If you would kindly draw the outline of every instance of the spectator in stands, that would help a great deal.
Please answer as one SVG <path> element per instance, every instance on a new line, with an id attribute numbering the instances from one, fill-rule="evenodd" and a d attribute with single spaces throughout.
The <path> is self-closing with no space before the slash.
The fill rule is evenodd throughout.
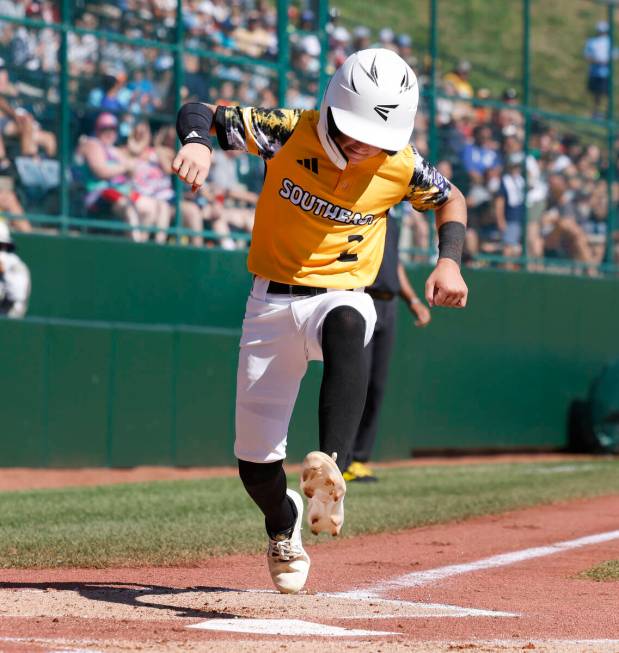
<path id="1" fill-rule="evenodd" d="M 388 27 L 384 27 L 379 31 L 377 48 L 379 47 L 392 50 L 397 52 L 398 48 L 395 41 L 395 34 L 393 30 Z"/>
<path id="2" fill-rule="evenodd" d="M 500 166 L 501 161 L 494 142 L 492 138 L 492 133 L 490 127 L 485 125 L 478 125 L 473 131 L 473 143 L 467 144 L 462 151 L 461 157 L 463 166 L 468 174 L 472 183 L 479 183 L 483 181 L 485 175 L 489 170 Z"/>
<path id="3" fill-rule="evenodd" d="M 30 273 L 26 265 L 15 252 L 15 246 L 11 238 L 8 224 L 0 219 L 0 314 L 12 318 L 19 318 L 24 317 L 27 311 L 31 288 Z"/>
<path id="4" fill-rule="evenodd" d="M 350 34 L 346 28 L 342 26 L 338 26 L 331 32 L 329 59 L 333 72 L 340 67 L 349 54 L 350 52 Z"/>
<path id="5" fill-rule="evenodd" d="M 492 114 L 492 128 L 495 138 L 499 140 L 507 136 L 516 136 L 522 140 L 524 137 L 524 115 L 515 108 L 518 104 L 518 96 L 517 91 L 513 88 L 506 88 L 501 95 L 501 99 L 505 106 L 495 109 Z"/>
<path id="6" fill-rule="evenodd" d="M 257 58 L 264 58 L 267 53 L 275 52 L 277 48 L 276 37 L 266 29 L 258 12 L 254 11 L 247 16 L 246 25 L 235 28 L 231 34 L 231 36 L 239 50 L 250 57 Z"/>
<path id="7" fill-rule="evenodd" d="M 353 31 L 352 50 L 357 51 L 365 49 L 371 47 L 371 33 L 369 28 L 363 25 L 355 27 Z"/>
<path id="8" fill-rule="evenodd" d="M 396 37 L 397 50 L 399 54 L 409 65 L 417 67 L 418 61 L 413 52 L 412 39 L 409 34 L 401 34 Z"/>
<path id="9" fill-rule="evenodd" d="M 525 214 L 525 181 L 522 171 L 524 156 L 522 152 L 516 152 L 508 155 L 506 159 L 504 172 L 501 176 L 499 191 L 495 199 L 495 207 L 497 225 L 502 235 L 502 240 L 504 247 L 503 254 L 508 257 L 517 257 L 521 252 L 521 247 Z"/>
<path id="10" fill-rule="evenodd" d="M 542 217 L 542 234 L 544 238 L 544 254 L 564 258 L 568 258 L 585 263 L 594 263 L 594 258 L 585 233 L 576 221 L 577 209 L 573 195 L 564 176 L 560 174 L 551 174 L 548 180 L 549 192 L 549 200 L 547 209 Z"/>
<path id="11" fill-rule="evenodd" d="M 294 47 L 293 49 L 304 52 L 312 59 L 310 65 L 312 72 L 316 72 L 319 65 L 318 57 L 319 57 L 321 48 L 320 41 L 316 32 L 316 21 L 314 12 L 310 10 L 300 11 L 298 31 L 292 34 L 291 41 Z"/>
<path id="12" fill-rule="evenodd" d="M 45 131 L 31 113 L 20 107 L 15 107 L 15 100 L 9 100 L 6 96 L 13 98 L 17 95 L 17 91 L 10 81 L 7 68 L 5 62 L 0 59 L 0 172 L 11 166 L 8 159 L 4 141 L 4 137 L 20 139 L 20 153 L 24 156 L 37 156 L 41 147 L 47 156 L 52 158 L 56 155 L 57 147 L 56 136 L 51 132 Z"/>
<path id="13" fill-rule="evenodd" d="M 585 217 L 581 224 L 583 229 L 587 235 L 587 240 L 592 251 L 595 262 L 601 262 L 604 256 L 607 233 L 608 202 L 607 183 L 605 180 L 599 180 L 594 185 L 592 192 L 584 199 Z"/>
<path id="14" fill-rule="evenodd" d="M 15 181 L 13 177 L 6 174 L 0 173 L 0 212 L 11 215 L 6 217 L 10 219 L 10 222 L 14 230 L 27 233 L 32 231 L 32 227 L 26 216 L 23 208 L 15 192 Z"/>
<path id="15" fill-rule="evenodd" d="M 444 76 L 443 81 L 452 85 L 457 96 L 465 98 L 472 98 L 474 95 L 473 87 L 469 81 L 469 77 L 471 69 L 471 63 L 465 60 L 461 60 L 454 69 Z"/>
<path id="16" fill-rule="evenodd" d="M 138 114 L 150 114 L 160 109 L 161 103 L 156 96 L 154 83 L 146 76 L 144 69 L 136 68 L 133 72 L 131 81 L 127 85 L 127 90 L 131 93 L 128 108 L 130 112 Z"/>
<path id="17" fill-rule="evenodd" d="M 476 123 L 491 123 L 492 109 L 488 106 L 478 106 L 474 108 L 474 119 Z M 491 99 L 491 91 L 487 88 L 482 87 L 482 88 L 477 89 L 476 98 L 483 101 Z"/>
<path id="18" fill-rule="evenodd" d="M 166 173 L 162 167 L 157 151 L 152 146 L 152 134 L 148 122 L 140 121 L 134 127 L 128 139 L 127 150 L 135 165 L 131 176 L 132 186 L 136 192 L 145 195 L 155 202 L 155 210 L 148 214 L 147 218 L 152 218 L 153 223 L 141 222 L 142 226 L 158 228 L 153 237 L 156 243 L 163 244 L 167 241 L 167 232 L 169 228 L 174 209 L 169 203 L 173 201 L 174 195 L 170 175 Z"/>
<path id="19" fill-rule="evenodd" d="M 118 68 L 109 71 L 104 77 L 101 88 L 96 88 L 90 93 L 89 100 L 90 105 L 106 112 L 117 113 L 125 111 L 129 106 L 131 99 L 131 91 L 126 87 L 127 76 L 123 69 Z"/>
<path id="20" fill-rule="evenodd" d="M 593 112 L 592 114 L 594 118 L 602 118 L 601 105 L 603 97 L 608 97 L 609 78 L 610 70 L 609 65 L 611 53 L 611 46 L 609 34 L 609 24 L 605 21 L 599 21 L 596 26 L 596 35 L 588 39 L 585 44 L 584 51 L 584 56 L 589 65 L 587 88 L 593 99 Z"/>
<path id="21" fill-rule="evenodd" d="M 253 226 L 255 208 L 258 198 L 257 194 L 247 190 L 238 177 L 237 159 L 241 156 L 238 152 L 218 150 L 214 153 L 213 167 L 209 175 L 212 191 L 215 197 L 214 216 L 214 230 L 224 237 L 221 242 L 222 247 L 233 250 L 236 246 L 234 240 L 229 236 L 235 231 L 250 234 Z"/>
<path id="22" fill-rule="evenodd" d="M 148 233 L 141 232 L 138 228 L 141 224 L 155 224 L 158 207 L 156 200 L 138 193 L 133 186 L 131 176 L 136 167 L 136 162 L 115 145 L 118 135 L 118 120 L 113 114 L 103 112 L 96 120 L 94 137 L 87 138 L 83 137 L 78 145 L 77 160 L 81 162 L 82 178 L 86 191 L 85 206 L 89 213 L 106 217 L 117 216 L 131 226 L 130 237 L 136 242 L 142 242 L 148 238 Z"/>
<path id="23" fill-rule="evenodd" d="M 490 253 L 501 253 L 502 247 L 502 238 L 501 231 L 497 222 L 497 217 L 494 205 L 494 199 L 500 187 L 501 167 L 495 166 L 485 170 L 483 175 L 473 175 L 466 197 L 469 220 L 465 242 L 465 252 L 467 261 L 473 261 L 479 252 Z"/>
<path id="24" fill-rule="evenodd" d="M 174 149 L 162 144 L 162 138 L 153 146 L 152 132 L 147 121 L 140 121 L 136 125 L 128 141 L 127 145 L 129 152 L 136 162 L 136 166 L 132 178 L 136 191 L 147 195 L 158 201 L 158 209 L 154 217 L 156 221 L 155 225 L 160 229 L 155 235 L 155 241 L 159 243 L 165 243 L 168 235 L 165 230 L 169 229 L 172 220 L 175 214 L 174 189 L 171 176 L 172 172 L 171 165 L 175 155 Z M 180 207 L 183 226 L 196 232 L 191 238 L 191 244 L 198 246 L 203 246 L 203 237 L 200 233 L 203 229 L 201 210 L 195 201 L 183 199 Z"/>
<path id="25" fill-rule="evenodd" d="M 184 56 L 184 97 L 185 101 L 189 101 L 193 99 L 197 101 L 209 101 L 209 84 L 206 77 L 201 69 L 201 59 L 195 55 L 186 53 Z"/>
<path id="26" fill-rule="evenodd" d="M 219 245 L 221 239 L 229 237 L 230 230 L 220 206 L 216 206 L 214 191 L 210 184 L 206 184 L 196 193 L 192 193 L 188 188 L 184 191 L 181 206 L 183 225 L 195 232 L 202 232 L 206 224 L 208 229 L 221 236 L 216 242 L 208 241 L 208 246 Z M 155 136 L 154 143 L 164 170 L 171 170 L 171 165 L 176 152 L 176 131 L 174 126 L 168 125 L 161 128 Z M 195 246 L 201 246 L 205 243 L 203 236 L 197 233 L 191 236 L 191 243 Z M 235 244 L 231 241 L 227 241 L 227 248 L 232 249 Z"/>

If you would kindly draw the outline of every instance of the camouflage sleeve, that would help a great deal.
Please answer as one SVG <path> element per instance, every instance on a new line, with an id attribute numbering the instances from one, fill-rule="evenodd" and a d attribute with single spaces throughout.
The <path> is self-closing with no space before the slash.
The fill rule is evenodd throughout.
<path id="1" fill-rule="evenodd" d="M 413 151 L 415 159 L 414 170 L 404 199 L 409 201 L 415 210 L 422 211 L 436 209 L 446 202 L 451 193 L 451 184 L 437 169 L 420 155 L 414 147 Z"/>
<path id="2" fill-rule="evenodd" d="M 283 146 L 293 132 L 301 114 L 301 110 L 230 107 L 218 106 L 215 116 L 215 127 L 219 145 L 225 150 L 235 150 L 246 151 L 269 160 Z"/>

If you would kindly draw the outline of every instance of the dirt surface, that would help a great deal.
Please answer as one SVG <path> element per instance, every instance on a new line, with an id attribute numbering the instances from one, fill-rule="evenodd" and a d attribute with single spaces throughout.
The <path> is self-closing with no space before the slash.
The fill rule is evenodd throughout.
<path id="1" fill-rule="evenodd" d="M 187 468 L 148 466 L 142 466 L 126 469 L 97 468 L 59 469 L 8 468 L 0 470 L 0 491 L 22 490 L 74 486 L 88 486 L 117 483 L 126 483 L 165 480 L 183 480 L 237 475 L 236 467 L 191 467 Z M 375 469 L 396 467 L 501 463 L 534 462 L 563 462 L 573 460 L 581 461 L 596 458 L 584 455 L 560 454 L 511 454 L 487 456 L 456 456 L 447 458 L 429 457 L 375 464 Z M 299 465 L 288 465 L 286 470 L 299 472 Z"/>
<path id="2" fill-rule="evenodd" d="M 415 652 L 492 651 L 594 652 L 619 653 L 619 583 L 599 583 L 578 575 L 595 564 L 618 557 L 619 543 L 619 497 L 611 496 L 522 510 L 450 524 L 318 544 L 307 548 L 313 562 L 306 593 L 293 596 L 273 593 L 264 556 L 232 556 L 209 560 L 195 568 L 0 570 L 0 651 L 158 651 L 234 652 L 313 651 Z"/>

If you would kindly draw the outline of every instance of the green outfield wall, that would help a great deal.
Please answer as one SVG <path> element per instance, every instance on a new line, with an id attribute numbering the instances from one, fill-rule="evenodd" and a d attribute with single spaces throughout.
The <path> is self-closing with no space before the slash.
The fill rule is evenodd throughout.
<path id="1" fill-rule="evenodd" d="M 233 463 L 234 393 L 237 346 L 246 293 L 250 283 L 243 254 L 169 246 L 139 245 L 112 239 L 23 236 L 17 239 L 20 253 L 31 269 L 34 286 L 29 317 L 21 321 L 0 320 L 0 466 L 132 466 L 140 464 L 217 465 Z M 589 384 L 604 362 L 619 354 L 619 285 L 613 281 L 489 270 L 465 270 L 471 293 L 469 307 L 463 311 L 434 308 L 432 325 L 423 330 L 416 329 L 406 308 L 401 306 L 397 340 L 375 458 L 407 457 L 414 451 L 441 449 L 562 448 L 566 442 L 566 418 L 570 400 L 585 396 Z M 289 458 L 297 461 L 317 443 L 316 405 L 321 368 L 314 362 L 303 384 L 289 434 Z M 428 268 L 408 270 L 420 293 Z"/>

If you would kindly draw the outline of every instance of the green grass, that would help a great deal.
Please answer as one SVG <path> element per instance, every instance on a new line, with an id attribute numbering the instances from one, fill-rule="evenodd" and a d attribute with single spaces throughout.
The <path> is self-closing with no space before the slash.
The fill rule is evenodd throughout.
<path id="1" fill-rule="evenodd" d="M 588 0 L 532 0 L 531 5 L 531 28 L 530 35 L 532 86 L 535 105 L 548 110 L 589 115 L 591 110 L 590 99 L 585 89 L 587 65 L 582 55 L 585 40 L 593 34 L 596 21 L 606 19 L 606 8 L 599 3 Z M 471 79 L 475 88 L 488 87 L 497 95 L 508 85 L 520 88 L 523 37 L 521 0 L 494 2 L 487 0 L 438 0 L 438 19 L 439 63 L 445 73 L 457 59 L 468 59 L 473 66 Z M 413 39 L 413 50 L 421 66 L 429 49 L 430 34 L 429 1 L 403 3 L 399 0 L 383 0 L 379 3 L 354 0 L 335 0 L 331 4 L 341 9 L 343 22 L 349 27 L 365 24 L 374 30 L 374 38 L 381 27 L 390 27 L 397 33 L 409 33 Z M 619 73 L 616 86 L 619 90 Z"/>
<path id="2" fill-rule="evenodd" d="M 89 567 L 194 564 L 211 556 L 235 552 L 256 552 L 264 550 L 265 540 L 261 517 L 235 477 L 208 479 L 0 493 L 0 567 Z M 349 484 L 345 537 L 361 533 L 379 532 L 448 521 L 565 499 L 619 493 L 619 459 L 563 463 L 503 464 L 421 467 L 380 470 L 380 483 L 369 485 Z M 296 486 L 298 478 L 290 477 L 291 486 Z"/>
<path id="3" fill-rule="evenodd" d="M 585 577 L 593 580 L 602 582 L 615 581 L 619 581 L 619 560 L 611 560 L 602 563 L 582 573 L 580 577 Z"/>

